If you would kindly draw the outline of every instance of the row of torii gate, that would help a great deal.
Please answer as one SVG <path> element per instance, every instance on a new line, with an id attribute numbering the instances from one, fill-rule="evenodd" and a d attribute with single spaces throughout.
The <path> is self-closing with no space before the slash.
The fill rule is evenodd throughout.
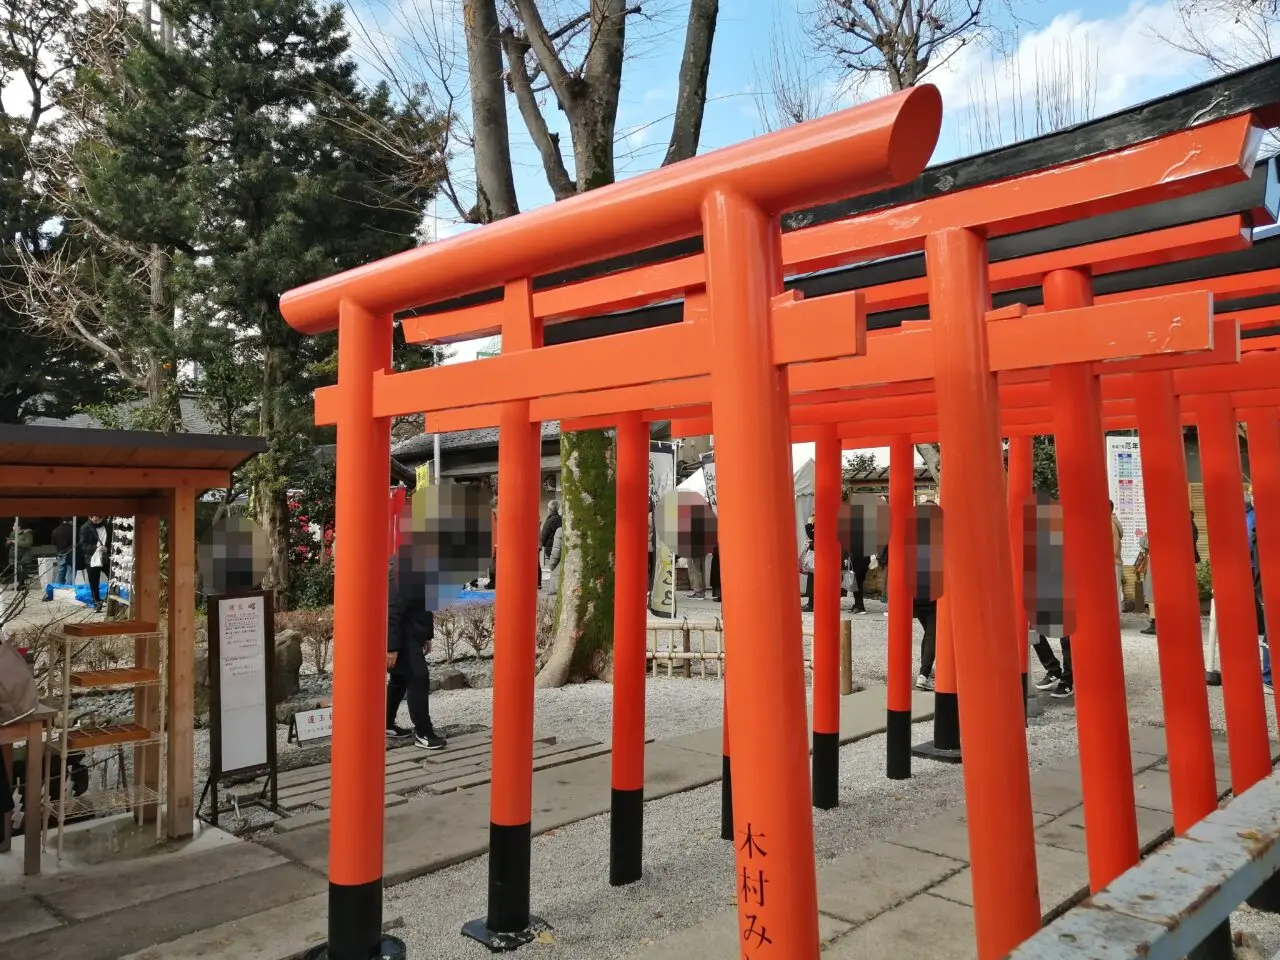
<path id="1" fill-rule="evenodd" d="M 839 465 L 841 447 L 890 446 L 889 722 L 891 755 L 910 739 L 911 621 L 907 531 L 912 499 L 912 442 L 941 442 L 948 510 L 937 697 L 964 729 L 964 768 L 978 956 L 1001 957 L 1041 926 L 1023 708 L 1027 647 L 1021 599 L 1021 504 L 1031 492 L 1030 436 L 1054 433 L 1077 622 L 1073 650 L 1090 885 L 1097 891 L 1139 860 L 1104 456 L 1104 430 L 1137 427 L 1140 433 L 1176 831 L 1182 832 L 1217 806 L 1183 445 L 1184 422 L 1199 429 L 1234 791 L 1238 794 L 1271 771 L 1244 517 L 1237 419 L 1247 422 L 1261 553 L 1274 610 L 1280 600 L 1280 337 L 1248 335 L 1280 319 L 1278 307 L 1214 314 L 1214 299 L 1276 294 L 1280 267 L 1095 297 L 1094 279 L 1108 273 L 1246 249 L 1255 213 L 1246 212 L 989 263 L 987 246 L 1000 238 L 1248 182 L 1270 99 L 1217 108 L 1135 144 L 1017 171 L 962 190 L 934 180 L 928 196 L 782 233 L 781 213 L 915 182 L 934 148 L 942 119 L 939 93 L 925 85 L 298 288 L 281 301 L 286 321 L 307 335 L 338 330 L 338 385 L 316 392 L 316 422 L 338 425 L 338 457 L 333 774 L 328 957 L 351 960 L 381 955 L 384 658 L 368 626 L 385 620 L 383 535 L 390 417 L 425 411 L 430 432 L 498 425 L 500 431 L 497 595 L 488 913 L 466 931 L 494 948 L 515 946 L 529 935 L 535 586 L 518 568 L 537 550 L 540 421 L 558 419 L 563 429 L 616 428 L 617 513 L 611 882 L 638 879 L 643 798 L 648 421 L 671 420 L 677 436 L 715 432 L 724 625 L 731 644 L 725 740 L 753 745 L 732 760 L 736 868 L 767 872 L 768 900 L 738 885 L 742 956 L 810 960 L 819 954 L 811 803 L 834 806 L 838 757 Z M 817 443 L 813 765 L 811 780 L 789 446 Z M 924 250 L 926 276 L 809 298 L 783 287 L 785 276 Z M 501 357 L 398 374 L 390 368 L 393 317 L 425 303 L 438 306 L 403 321 L 407 340 L 432 343 L 501 332 Z M 555 324 L 675 298 L 684 298 L 679 322 L 548 346 Z M 553 287 L 533 278 L 701 235 L 701 251 Z M 867 314 L 923 305 L 928 318 L 868 332 Z M 992 292 L 1039 284 L 1044 305 L 992 307 Z M 497 284 L 501 295 L 457 301 Z"/>

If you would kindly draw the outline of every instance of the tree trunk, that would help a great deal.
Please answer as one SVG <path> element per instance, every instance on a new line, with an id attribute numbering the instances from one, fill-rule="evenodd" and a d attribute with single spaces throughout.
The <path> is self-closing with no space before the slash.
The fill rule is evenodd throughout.
<path id="1" fill-rule="evenodd" d="M 287 468 L 288 458 L 282 426 L 285 422 L 285 411 L 280 409 L 284 389 L 282 373 L 286 366 L 285 348 L 277 344 L 267 344 L 263 350 L 263 384 L 259 432 L 267 441 L 269 449 L 254 462 L 253 508 L 257 521 L 263 529 L 268 545 L 268 554 L 264 586 L 275 591 L 277 609 L 287 609 L 287 592 L 289 584 L 288 546 L 289 532 L 289 512 L 287 500 Z"/>
<path id="2" fill-rule="evenodd" d="M 502 45 L 495 0 L 466 0 L 463 11 L 467 46 L 473 121 L 473 149 L 475 158 L 477 200 L 475 214 L 478 222 L 487 223 L 517 214 L 518 207 L 513 177 L 502 60 Z"/>
<path id="3" fill-rule="evenodd" d="M 684 49 L 679 77 L 678 97 L 669 146 L 663 166 L 689 158 L 696 155 L 705 109 L 710 58 L 718 15 L 719 0 L 691 0 Z"/>
<path id="4" fill-rule="evenodd" d="M 535 681 L 541 687 L 561 686 L 570 679 L 599 676 L 609 663 L 612 647 L 614 596 L 614 544 L 616 507 L 612 439 L 605 431 L 595 430 L 561 434 L 561 447 L 563 503 L 562 580 L 559 588 L 555 635 L 550 656 Z"/>

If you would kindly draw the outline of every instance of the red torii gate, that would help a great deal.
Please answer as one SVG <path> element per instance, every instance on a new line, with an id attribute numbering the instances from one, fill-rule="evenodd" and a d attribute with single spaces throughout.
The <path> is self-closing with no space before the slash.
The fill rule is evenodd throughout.
<path id="1" fill-rule="evenodd" d="M 795 542 L 788 523 L 788 362 L 799 379 L 825 365 L 826 389 L 859 381 L 830 357 L 857 355 L 862 345 L 858 325 L 843 335 L 789 328 L 788 317 L 816 309 L 780 293 L 776 212 L 862 187 L 909 179 L 922 165 L 938 126 L 936 92 L 920 89 L 622 184 L 310 286 L 284 298 L 286 319 L 306 333 L 339 327 L 339 393 L 317 398 L 318 409 L 336 410 L 340 445 L 340 525 L 378 529 L 360 510 L 386 446 L 388 416 L 501 402 L 500 486 L 516 492 L 499 520 L 505 567 L 533 550 L 537 502 L 517 481 L 535 459 L 532 400 L 551 391 L 578 392 L 649 382 L 653 376 L 624 368 L 637 349 L 664 350 L 664 380 L 711 375 L 712 405 L 726 414 L 718 432 L 726 623 L 765 625 L 749 665 L 731 672 L 730 727 L 769 747 L 774 766 L 748 763 L 734 777 L 741 824 L 738 866 L 749 867 L 769 836 L 771 904 L 739 904 L 745 930 L 785 944 L 797 956 L 817 951 L 811 827 L 804 817 L 806 756 L 795 577 L 784 577 L 781 594 L 750 590 L 746 547 L 794 569 Z M 985 248 L 974 228 L 1006 232 L 1239 180 L 1248 164 L 1249 119 L 1244 117 L 1206 126 L 1180 141 L 1177 165 L 1158 141 L 1092 161 L 1072 179 L 1053 171 L 1003 199 L 987 187 L 855 220 L 787 235 L 788 264 L 814 265 L 835 256 L 813 246 L 818 234 L 844 237 L 860 256 L 926 245 L 936 350 L 932 375 L 940 397 L 939 427 L 948 455 L 949 481 L 973 506 L 952 525 L 979 551 L 1005 530 L 994 374 L 988 364 L 988 332 L 1025 318 L 982 319 L 989 313 Z M 991 701 L 965 719 L 979 741 L 966 768 L 980 949 L 984 957 L 1005 953 L 1040 923 L 1034 882 L 1003 889 L 1010 878 L 1035 877 L 1024 740 L 1004 714 L 1020 715 L 1016 662 L 1006 640 L 1015 631 L 1010 606 L 985 600 L 1013 584 L 1000 547 L 993 587 L 963 574 L 950 578 L 965 648 L 957 664 L 960 681 L 982 661 Z M 372 895 L 380 886 L 381 835 L 370 836 L 380 792 L 352 773 L 378 732 L 359 728 L 362 707 L 381 695 L 381 660 L 357 655 L 353 640 L 384 603 L 360 576 L 378 550 L 355 540 L 339 557 L 337 620 L 336 704 L 334 808 L 330 912 L 344 912 L 351 955 L 377 939 Z M 701 219 L 709 314 L 681 325 L 542 349 L 529 274 L 697 232 Z M 495 740 L 489 932 L 520 935 L 527 927 L 532 592 L 513 569 L 500 578 L 495 673 Z M 501 305 L 503 357 L 413 373 L 386 373 L 392 312 L 511 276 Z M 1099 423 L 1096 375 L 1083 355 L 1067 384 Z M 1208 348 L 1208 299 L 1180 316 L 1199 317 L 1205 341 L 1181 349 Z M 779 712 L 760 724 L 743 704 L 774 703 Z M 779 519 L 748 535 L 747 518 L 762 509 Z M 856 294 L 844 303 L 845 318 L 860 316 Z M 768 469 L 752 463 L 763 435 Z"/>

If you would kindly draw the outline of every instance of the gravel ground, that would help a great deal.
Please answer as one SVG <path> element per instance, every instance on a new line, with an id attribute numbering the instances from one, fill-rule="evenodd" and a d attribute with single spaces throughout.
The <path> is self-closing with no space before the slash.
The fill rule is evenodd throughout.
<path id="1" fill-rule="evenodd" d="M 625 958 L 642 946 L 700 922 L 734 905 L 732 851 L 719 837 L 719 784 L 646 804 L 644 880 L 622 889 L 610 888 L 607 877 L 609 817 L 600 815 L 533 840 L 533 909 L 555 924 L 544 942 L 524 949 L 561 960 Z M 961 768 L 917 762 L 910 781 L 891 782 L 883 777 L 884 738 L 878 736 L 841 748 L 841 808 L 815 814 L 815 844 L 821 863 L 918 824 L 964 799 Z M 413 955 L 442 960 L 480 960 L 488 951 L 458 935 L 461 923 L 484 914 L 488 863 L 482 858 L 389 889 L 387 914 L 402 916 L 407 926 L 399 932 Z M 656 678 L 647 682 L 648 733 L 661 738 L 719 724 L 722 706 L 720 681 Z M 608 738 L 610 688 L 603 683 L 536 692 L 537 729 L 563 737 Z M 1126 617 L 1123 639 L 1131 724 L 1160 725 L 1162 716 L 1155 639 L 1138 633 L 1146 620 Z M 1077 753 L 1074 710 L 1071 702 L 1046 701 L 1045 714 L 1029 723 L 1028 746 L 1033 770 Z M 884 683 L 886 623 L 882 604 L 870 601 L 868 615 L 852 617 L 854 677 L 863 683 Z M 464 690 L 433 694 L 433 713 L 444 722 L 487 722 L 492 700 L 491 690 Z M 1280 949 L 1280 919 L 1244 908 L 1233 917 L 1234 928 L 1251 936 L 1258 955 L 1268 957 Z M 1220 688 L 1210 688 L 1211 721 L 1216 731 L 1226 730 Z M 928 724 L 916 726 L 916 740 L 930 739 Z M 703 615 L 692 600 L 681 613 Z"/>

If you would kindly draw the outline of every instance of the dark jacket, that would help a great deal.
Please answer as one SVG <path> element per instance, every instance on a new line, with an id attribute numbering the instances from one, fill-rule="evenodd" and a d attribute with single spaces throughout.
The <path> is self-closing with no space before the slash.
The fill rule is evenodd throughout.
<path id="1" fill-rule="evenodd" d="M 388 592 L 387 653 L 399 653 L 394 671 L 419 676 L 426 674 L 426 645 L 434 636 L 434 616 L 426 607 L 426 584 L 418 577 L 398 577 L 394 561 L 389 572 Z"/>
<path id="2" fill-rule="evenodd" d="M 55 527 L 51 535 L 51 543 L 60 555 L 69 551 L 73 545 L 74 534 L 72 524 L 68 522 L 63 522 Z"/>
<path id="3" fill-rule="evenodd" d="M 88 569 L 93 555 L 99 544 L 98 532 L 99 528 L 91 523 L 87 522 L 78 529 L 77 537 L 78 557 L 77 567 Z M 112 531 L 110 521 L 103 521 L 107 532 L 104 553 L 103 572 L 109 572 L 111 559 Z"/>
<path id="4" fill-rule="evenodd" d="M 1198 550 L 1198 543 L 1199 531 L 1193 515 L 1191 518 L 1191 526 L 1193 542 L 1194 561 L 1197 565 L 1201 562 L 1201 557 Z"/>
<path id="5" fill-rule="evenodd" d="M 563 520 L 559 511 L 548 514 L 542 525 L 540 536 L 540 546 L 544 554 L 550 554 L 556 532 L 561 527 Z"/>

